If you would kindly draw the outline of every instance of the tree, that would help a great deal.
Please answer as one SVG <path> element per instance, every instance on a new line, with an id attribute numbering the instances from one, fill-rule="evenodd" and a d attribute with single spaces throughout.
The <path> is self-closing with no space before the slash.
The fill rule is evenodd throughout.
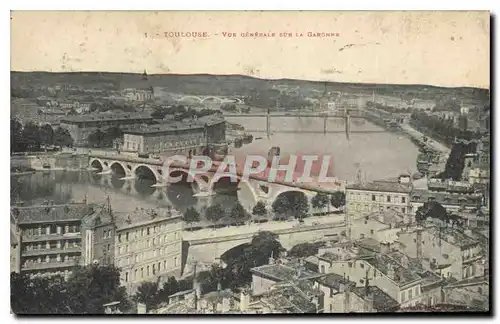
<path id="1" fill-rule="evenodd" d="M 159 294 L 158 287 L 157 283 L 153 282 L 143 282 L 138 286 L 135 298 L 138 302 L 145 304 L 147 309 L 153 308 L 157 306 L 159 302 Z"/>
<path id="2" fill-rule="evenodd" d="M 317 255 L 319 250 L 319 244 L 315 243 L 306 243 L 308 242 L 304 243 L 293 246 L 289 253 L 290 257 L 295 257 L 304 258 L 310 256 Z"/>
<path id="3" fill-rule="evenodd" d="M 11 147 L 11 153 L 13 152 L 17 152 L 24 151 L 25 149 L 25 144 L 23 138 L 22 124 L 16 119 L 12 118 L 11 119 L 10 125 Z"/>
<path id="4" fill-rule="evenodd" d="M 345 198 L 345 193 L 341 191 L 335 191 L 331 196 L 330 202 L 333 207 L 338 208 L 345 206 L 346 201 Z"/>
<path id="5" fill-rule="evenodd" d="M 260 201 L 253 207 L 252 212 L 252 214 L 258 216 L 263 216 L 267 214 L 266 205 L 261 201 Z"/>
<path id="6" fill-rule="evenodd" d="M 41 142 L 40 137 L 40 127 L 33 122 L 29 122 L 24 126 L 23 130 L 23 134 L 22 136 L 25 141 L 26 141 L 28 151 L 39 151 Z"/>
<path id="7" fill-rule="evenodd" d="M 55 130 L 54 135 L 54 145 L 62 147 L 72 147 L 74 141 L 70 134 L 68 130 L 60 127 L 59 127 Z"/>
<path id="8" fill-rule="evenodd" d="M 417 209 L 415 219 L 418 224 L 422 224 L 427 218 L 439 219 L 444 222 L 448 222 L 449 216 L 445 208 L 439 203 L 434 201 L 430 201 L 425 203 Z"/>
<path id="9" fill-rule="evenodd" d="M 74 267 L 72 272 L 67 281 L 66 288 L 68 295 L 68 303 L 72 313 L 79 314 L 102 314 L 104 310 L 102 305 L 114 301 L 119 301 L 121 307 L 125 308 L 129 305 L 125 291 L 125 287 L 120 287 L 120 270 L 114 266 L 101 266 L 91 265 L 84 267 L 78 266 Z"/>
<path id="10" fill-rule="evenodd" d="M 200 219 L 200 215 L 197 210 L 193 207 L 189 207 L 184 214 L 184 221 L 190 224 L 194 222 L 198 222 Z"/>
<path id="11" fill-rule="evenodd" d="M 151 114 L 151 117 L 155 119 L 164 119 L 167 114 L 167 110 L 164 108 L 158 107 L 160 108 L 156 108 Z"/>
<path id="12" fill-rule="evenodd" d="M 218 221 L 224 217 L 224 211 L 220 204 L 216 204 L 208 207 L 205 211 L 205 215 L 206 219 L 214 223 L 218 222 Z"/>
<path id="13" fill-rule="evenodd" d="M 248 220 L 249 217 L 244 208 L 238 201 L 231 209 L 229 215 L 229 216 L 232 221 L 241 222 Z"/>
<path id="14" fill-rule="evenodd" d="M 283 218 L 289 215 L 299 219 L 306 217 L 309 210 L 309 206 L 307 198 L 304 193 L 298 192 L 286 192 L 279 195 L 273 203 L 272 206 L 273 211 L 279 219 Z"/>
<path id="15" fill-rule="evenodd" d="M 217 290 L 219 284 L 223 289 L 228 288 L 229 284 L 226 279 L 226 270 L 218 264 L 212 264 L 212 265 L 209 271 L 200 272 L 197 278 L 201 286 L 203 292 L 209 292 Z"/>
<path id="16" fill-rule="evenodd" d="M 40 136 L 41 144 L 46 145 L 53 145 L 54 143 L 54 131 L 51 125 L 47 124 L 44 124 L 40 129 Z"/>
<path id="17" fill-rule="evenodd" d="M 328 195 L 324 193 L 319 192 L 312 198 L 311 203 L 313 208 L 318 208 L 320 209 L 325 207 L 330 203 Z"/>

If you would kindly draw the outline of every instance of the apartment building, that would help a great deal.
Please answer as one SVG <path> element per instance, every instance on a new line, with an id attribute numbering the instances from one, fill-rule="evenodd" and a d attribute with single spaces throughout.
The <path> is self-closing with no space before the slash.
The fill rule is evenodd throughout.
<path id="1" fill-rule="evenodd" d="M 431 227 L 429 228 L 403 231 L 399 234 L 400 250 L 409 256 L 418 258 L 429 264 L 430 268 L 441 276 L 447 278 L 452 277 L 458 280 L 464 279 L 484 274 L 483 263 L 484 255 L 480 243 L 467 235 L 457 228 L 439 227 Z"/>
<path id="2" fill-rule="evenodd" d="M 437 192 L 420 189 L 416 189 L 411 193 L 411 197 L 409 211 L 412 216 L 414 216 L 419 207 L 424 205 L 424 203 L 434 201 L 440 204 L 449 212 L 455 213 L 459 211 L 477 209 L 477 207 L 482 205 L 483 201 L 483 195 L 479 194 L 464 194 L 445 192 Z"/>
<path id="3" fill-rule="evenodd" d="M 121 269 L 121 283 L 131 292 L 135 291 L 138 285 L 145 281 L 160 281 L 167 276 L 174 275 L 180 275 L 182 268 L 182 236 L 183 224 L 181 212 L 170 209 L 162 209 L 158 210 L 137 208 L 134 212 L 116 216 L 115 251 L 115 265 Z"/>
<path id="4" fill-rule="evenodd" d="M 72 204 L 60 205 L 48 204 L 43 206 L 17 207 L 11 208 L 11 219 L 15 226 L 15 236 L 19 244 L 17 261 L 19 272 L 34 275 L 41 275 L 48 276 L 56 274 L 67 276 L 74 265 L 80 264 L 82 256 L 82 246 L 81 223 L 82 219 L 93 212 L 93 207 L 86 204 Z"/>
<path id="5" fill-rule="evenodd" d="M 83 251 L 82 264 L 85 265 L 93 264 L 104 265 L 112 265 L 114 261 L 115 226 L 113 214 L 108 199 L 108 203 L 101 206 L 96 206 L 91 214 L 82 219 L 82 243 Z"/>

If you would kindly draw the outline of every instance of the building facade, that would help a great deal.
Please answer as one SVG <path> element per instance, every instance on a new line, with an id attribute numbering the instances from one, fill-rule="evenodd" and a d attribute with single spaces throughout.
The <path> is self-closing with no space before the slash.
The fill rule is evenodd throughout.
<path id="1" fill-rule="evenodd" d="M 121 269 L 121 282 L 130 292 L 134 291 L 141 282 L 148 281 L 159 281 L 163 276 L 172 275 L 180 275 L 182 268 L 182 235 L 183 225 L 182 216 L 178 211 L 170 210 L 150 210 L 138 209 L 133 213 L 116 220 L 117 226 L 115 237 L 115 265 Z"/>
<path id="2" fill-rule="evenodd" d="M 85 217 L 82 221 L 82 243 L 83 251 L 82 264 L 85 265 L 95 264 L 104 265 L 112 265 L 114 262 L 115 225 L 110 204 L 109 203 L 102 206 L 96 206 L 93 213 Z"/>
<path id="3" fill-rule="evenodd" d="M 82 243 L 81 224 L 82 218 L 93 212 L 92 206 L 84 204 L 71 204 L 69 205 L 50 205 L 30 207 L 12 207 L 11 216 L 14 221 L 19 248 L 18 266 L 19 272 L 29 274 L 34 276 L 39 275 L 49 276 L 55 274 L 68 275 L 72 267 L 82 263 Z"/>
<path id="4" fill-rule="evenodd" d="M 186 153 L 186 155 L 200 155 L 206 145 L 217 145 L 225 142 L 225 134 L 226 126 L 224 118 L 210 117 L 211 116 L 195 120 L 175 122 L 168 122 L 161 124 L 150 125 L 146 127 L 136 127 L 130 128 L 124 131 L 124 137 L 122 147 L 122 151 L 129 151 L 141 153 L 162 153 L 166 152 L 179 153 Z"/>
<path id="5" fill-rule="evenodd" d="M 88 145 L 88 136 L 98 130 L 105 131 L 110 128 L 114 127 L 137 126 L 151 122 L 153 118 L 147 114 L 135 113 L 111 114 L 102 113 L 102 114 L 71 116 L 67 116 L 61 119 L 60 124 L 61 127 L 67 129 L 74 141 L 74 146 L 84 146 Z"/>

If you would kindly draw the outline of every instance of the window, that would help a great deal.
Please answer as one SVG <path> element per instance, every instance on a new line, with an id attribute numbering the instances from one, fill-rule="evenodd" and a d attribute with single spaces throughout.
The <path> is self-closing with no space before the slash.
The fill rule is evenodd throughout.
<path id="1" fill-rule="evenodd" d="M 130 252 L 129 251 L 129 245 L 126 245 L 125 250 L 126 253 Z"/>
<path id="2" fill-rule="evenodd" d="M 103 232 L 103 238 L 106 238 L 107 236 L 107 232 L 105 229 Z"/>
<path id="3" fill-rule="evenodd" d="M 121 243 L 121 233 L 120 235 L 119 233 L 118 238 L 119 243 Z"/>
<path id="4" fill-rule="evenodd" d="M 391 196 L 387 196 L 387 202 L 391 202 Z"/>
<path id="5" fill-rule="evenodd" d="M 363 270 L 364 268 L 364 264 L 362 263 L 360 263 L 360 266 Z"/>
<path id="6" fill-rule="evenodd" d="M 109 253 L 111 245 L 109 243 L 107 246 L 107 250 Z"/>
<path id="7" fill-rule="evenodd" d="M 406 211 L 405 207 L 402 207 L 401 209 L 402 213 L 406 213 Z"/>
<path id="8" fill-rule="evenodd" d="M 164 243 L 168 242 L 167 241 L 167 235 L 165 235 L 164 238 Z"/>
<path id="9" fill-rule="evenodd" d="M 325 273 L 325 266 L 323 265 L 321 265 L 321 273 Z"/>
<path id="10" fill-rule="evenodd" d="M 150 235 L 150 229 L 148 226 L 147 231 L 147 235 Z"/>
<path id="11" fill-rule="evenodd" d="M 141 278 L 144 278 L 144 268 L 141 268 Z"/>
<path id="12" fill-rule="evenodd" d="M 479 294 L 482 294 L 483 293 L 482 288 L 483 287 L 478 287 L 478 290 L 477 290 Z"/>
<path id="13" fill-rule="evenodd" d="M 125 272 L 125 282 L 128 282 L 128 272 Z"/>
<path id="14" fill-rule="evenodd" d="M 163 269 L 165 270 L 167 267 L 167 262 L 165 259 L 163 262 Z"/>
<path id="15" fill-rule="evenodd" d="M 177 267 L 178 263 L 178 261 L 177 257 L 174 257 L 174 267 Z"/>
<path id="16" fill-rule="evenodd" d="M 156 266 L 154 263 L 152 266 L 152 274 L 155 275 L 156 271 Z"/>
<path id="17" fill-rule="evenodd" d="M 374 234 L 374 230 L 372 228 L 370 231 L 370 234 L 374 235 L 372 234 Z"/>
<path id="18" fill-rule="evenodd" d="M 134 279 L 137 279 L 137 269 L 135 269 L 134 272 Z"/>
<path id="19" fill-rule="evenodd" d="M 129 241 L 129 232 L 127 232 L 126 235 L 126 241 Z"/>
<path id="20" fill-rule="evenodd" d="M 360 284 L 364 284 L 364 280 L 362 279 L 360 279 Z"/>
<path id="21" fill-rule="evenodd" d="M 412 297 L 413 293 L 414 292 L 410 289 L 408 292 L 409 295 L 408 296 L 409 299 L 412 299 L 413 295 Z"/>
<path id="22" fill-rule="evenodd" d="M 348 267 L 351 268 L 352 268 L 352 262 L 348 262 Z"/>
<path id="23" fill-rule="evenodd" d="M 330 311 L 332 314 L 333 310 L 333 304 L 330 304 Z"/>
<path id="24" fill-rule="evenodd" d="M 158 271 L 160 271 L 161 267 L 161 262 L 158 262 Z"/>
<path id="25" fill-rule="evenodd" d="M 150 268 L 151 267 L 147 266 L 147 270 L 146 275 L 149 276 L 149 275 L 150 271 L 149 273 Z"/>
<path id="26" fill-rule="evenodd" d="M 151 245 L 151 243 L 149 239 L 147 241 L 147 245 L 145 246 L 150 247 Z"/>
<path id="27" fill-rule="evenodd" d="M 401 302 L 404 302 L 406 298 L 405 293 L 405 292 L 404 290 L 401 294 Z"/>
<path id="28" fill-rule="evenodd" d="M 402 199 L 402 203 L 405 203 L 406 202 L 406 198 L 404 197 L 400 198 Z"/>
<path id="29" fill-rule="evenodd" d="M 334 295 L 334 289 L 332 288 L 330 288 L 330 297 L 333 297 Z"/>
<path id="30" fill-rule="evenodd" d="M 145 229 L 143 228 L 141 232 L 141 236 L 145 236 Z"/>
<path id="31" fill-rule="evenodd" d="M 420 294 L 420 286 L 416 286 L 415 289 L 415 296 L 421 295 Z"/>

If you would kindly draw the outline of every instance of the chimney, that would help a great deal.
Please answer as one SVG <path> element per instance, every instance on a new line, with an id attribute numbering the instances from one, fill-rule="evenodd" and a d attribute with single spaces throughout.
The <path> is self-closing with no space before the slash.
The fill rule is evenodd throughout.
<path id="1" fill-rule="evenodd" d="M 146 314 L 146 305 L 143 303 L 138 303 L 137 306 L 137 314 Z"/>
<path id="2" fill-rule="evenodd" d="M 417 229 L 416 234 L 416 250 L 417 258 L 418 260 L 422 260 L 422 231 L 421 229 Z"/>
<path id="3" fill-rule="evenodd" d="M 222 301 L 222 313 L 226 313 L 230 311 L 231 309 L 230 301 L 230 297 L 225 295 L 224 294 Z"/>
<path id="4" fill-rule="evenodd" d="M 247 310 L 248 310 L 249 305 L 250 301 L 250 296 L 246 289 L 242 289 L 240 296 L 240 311 L 243 312 Z"/>

